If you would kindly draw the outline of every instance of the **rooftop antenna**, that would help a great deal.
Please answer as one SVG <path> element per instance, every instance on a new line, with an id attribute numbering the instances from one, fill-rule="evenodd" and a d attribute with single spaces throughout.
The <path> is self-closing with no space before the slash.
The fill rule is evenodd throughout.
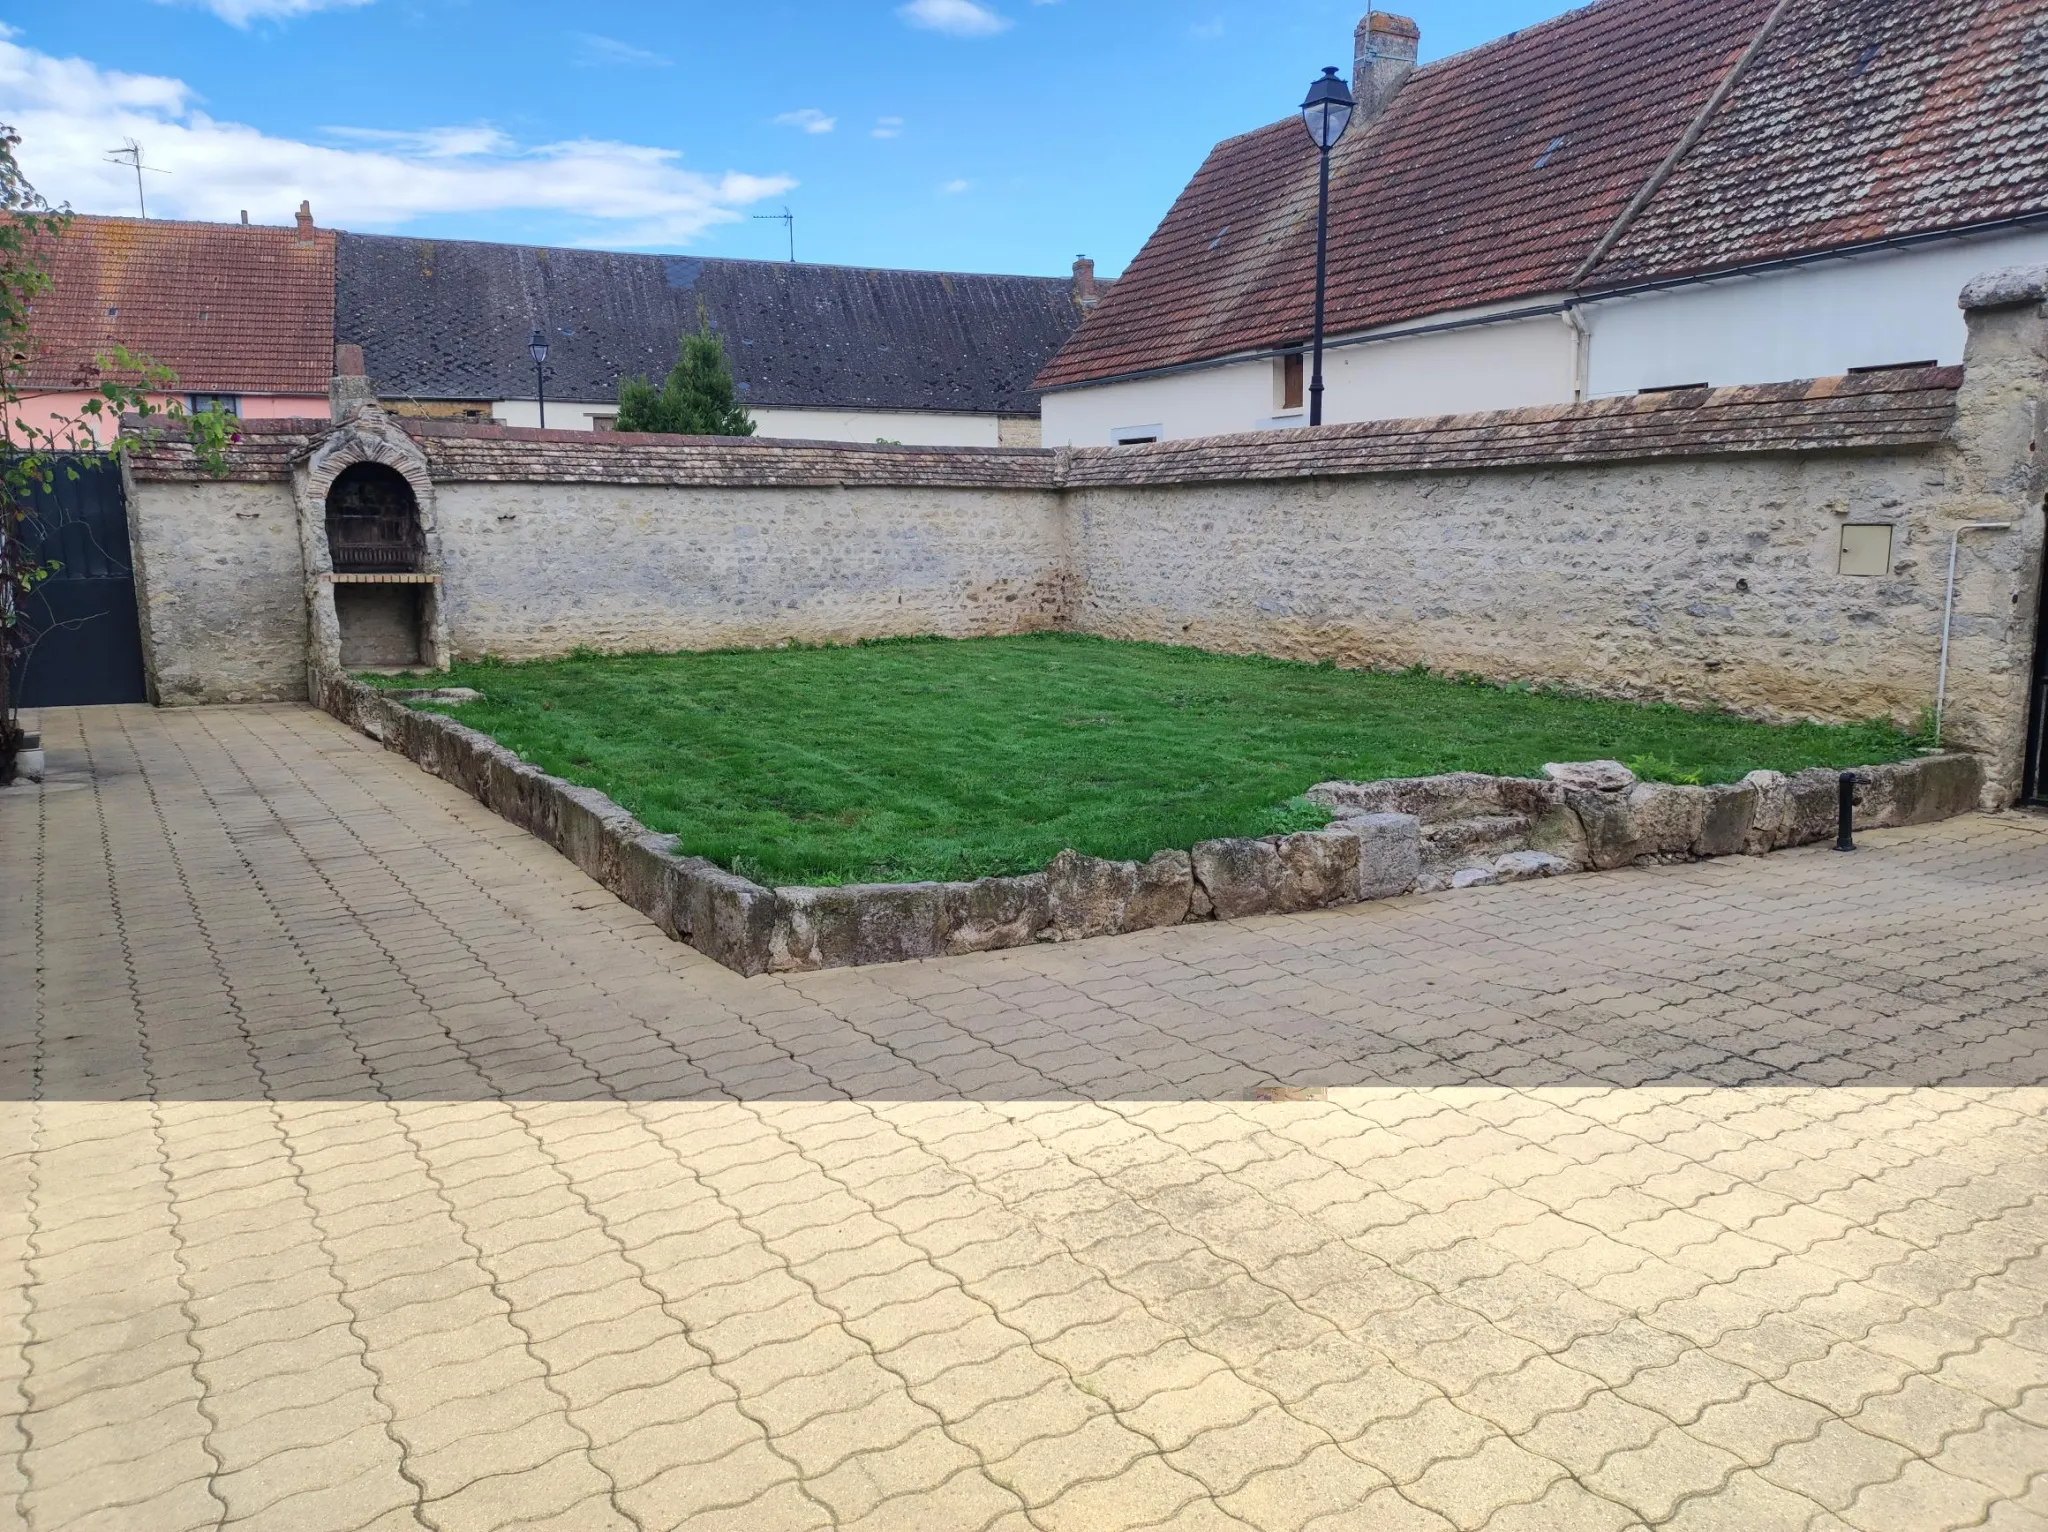
<path id="1" fill-rule="evenodd" d="M 789 262 L 795 263 L 793 230 L 794 222 L 794 215 L 786 204 L 781 213 L 764 215 L 753 215 L 757 221 L 781 221 L 785 223 L 789 240 Z"/>
<path id="2" fill-rule="evenodd" d="M 142 176 L 145 169 L 151 173 L 168 174 L 173 172 L 145 165 L 143 146 L 131 137 L 126 139 L 121 147 L 107 151 L 107 162 L 130 165 L 135 170 L 140 214 L 142 219 L 147 220 L 146 201 L 144 197 Z"/>

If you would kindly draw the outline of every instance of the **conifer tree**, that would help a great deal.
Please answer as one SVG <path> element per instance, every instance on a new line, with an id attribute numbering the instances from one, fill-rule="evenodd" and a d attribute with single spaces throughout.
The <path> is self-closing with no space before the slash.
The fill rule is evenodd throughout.
<path id="1" fill-rule="evenodd" d="M 681 337 L 678 359 L 659 391 L 643 376 L 621 380 L 617 430 L 696 435 L 751 436 L 756 427 L 738 399 L 736 385 L 721 341 L 700 309 L 698 330 Z"/>

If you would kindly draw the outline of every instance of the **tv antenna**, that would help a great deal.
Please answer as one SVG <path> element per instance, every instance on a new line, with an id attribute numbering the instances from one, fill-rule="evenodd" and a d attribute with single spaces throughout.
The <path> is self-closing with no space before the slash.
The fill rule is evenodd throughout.
<path id="1" fill-rule="evenodd" d="M 147 217 L 142 178 L 144 171 L 160 174 L 169 174 L 173 172 L 144 164 L 144 147 L 132 137 L 125 140 L 122 146 L 107 152 L 107 162 L 130 165 L 135 170 L 140 215 L 145 221 Z"/>
<path id="2" fill-rule="evenodd" d="M 795 263 L 793 230 L 794 224 L 794 215 L 786 204 L 781 213 L 762 215 L 752 215 L 758 221 L 780 221 L 785 223 L 789 242 L 789 262 Z"/>

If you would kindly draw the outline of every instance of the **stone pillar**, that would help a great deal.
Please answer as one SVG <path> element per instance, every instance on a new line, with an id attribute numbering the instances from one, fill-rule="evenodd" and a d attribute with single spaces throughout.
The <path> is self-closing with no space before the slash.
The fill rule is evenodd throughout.
<path id="1" fill-rule="evenodd" d="M 1964 376 L 1951 435 L 1953 467 L 1940 515 L 1933 522 L 1940 543 L 1927 556 L 1940 560 L 1944 581 L 1950 544 L 1962 527 L 2006 523 L 2007 530 L 1961 531 L 1950 642 L 1945 740 L 1981 752 L 1986 764 L 1985 808 L 2009 806 L 2020 792 L 2044 555 L 2044 494 L 2048 480 L 2042 445 L 2044 400 L 2048 400 L 2048 266 L 1991 271 L 1969 282 L 1959 298 L 1968 326 Z"/>

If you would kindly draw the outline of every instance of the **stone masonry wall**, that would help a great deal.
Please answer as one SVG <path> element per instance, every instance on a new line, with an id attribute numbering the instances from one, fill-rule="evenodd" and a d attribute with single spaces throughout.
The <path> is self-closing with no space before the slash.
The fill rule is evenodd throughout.
<path id="1" fill-rule="evenodd" d="M 306 594 L 298 521 L 289 483 L 277 481 L 136 481 L 131 474 L 128 494 L 146 672 L 153 698 L 161 704 L 287 700 L 305 698 Z"/>
<path id="2" fill-rule="evenodd" d="M 1785 716 L 1911 719 L 1934 695 L 1946 554 L 1946 469 L 1939 455 L 1761 457 L 1544 471 L 1525 470 L 1071 491 L 1076 566 L 1082 573 L 1074 626 L 1111 636 L 1384 668 L 1414 666 Z M 2002 662 L 1996 633 L 1980 631 L 2006 571 L 1972 548 L 1956 677 L 1980 674 Z M 1836 573 L 1840 528 L 1847 521 L 1895 527 L 1893 573 L 1879 578 Z"/>
<path id="3" fill-rule="evenodd" d="M 447 622 L 457 656 L 546 657 L 581 645 L 610 650 L 765 646 L 787 641 L 838 642 L 903 634 L 977 635 L 1038 630 L 1058 624 L 1067 602 L 1057 497 L 1049 490 L 802 486 L 770 489 L 694 488 L 644 484 L 443 482 L 437 488 Z"/>
<path id="4" fill-rule="evenodd" d="M 2048 393 L 2048 270 L 1988 275 L 1964 295 L 1972 333 L 1964 367 L 1619 399 L 1437 420 L 1382 422 L 1119 449 L 916 448 L 542 432 L 434 421 L 403 422 L 434 489 L 447 628 L 455 653 L 539 657 L 577 648 L 646 649 L 834 641 L 898 634 L 978 635 L 1050 628 L 1361 665 L 1413 665 L 1784 717 L 1914 719 L 1935 700 L 1949 544 L 1961 528 L 1997 523 L 1960 541 L 1945 739 L 1986 754 L 1986 802 L 2010 801 L 2017 784 L 2043 554 L 2042 400 Z M 203 480 L 174 439 L 139 452 L 134 471 L 153 671 L 165 701 L 299 694 L 305 630 L 286 479 L 328 436 L 316 422 L 251 422 L 224 482 Z M 1891 560 L 1882 575 L 1843 575 L 1837 557 L 1844 524 L 1891 528 Z"/>

